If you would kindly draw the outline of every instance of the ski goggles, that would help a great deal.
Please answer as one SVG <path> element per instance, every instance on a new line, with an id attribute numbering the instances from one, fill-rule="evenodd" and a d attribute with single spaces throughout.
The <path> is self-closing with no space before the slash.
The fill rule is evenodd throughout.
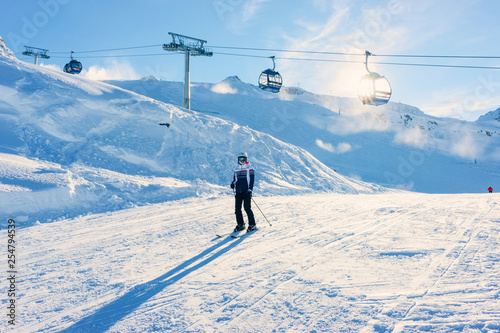
<path id="1" fill-rule="evenodd" d="M 246 162 L 247 158 L 243 156 L 239 157 L 238 156 L 238 161 L 241 162 Z"/>

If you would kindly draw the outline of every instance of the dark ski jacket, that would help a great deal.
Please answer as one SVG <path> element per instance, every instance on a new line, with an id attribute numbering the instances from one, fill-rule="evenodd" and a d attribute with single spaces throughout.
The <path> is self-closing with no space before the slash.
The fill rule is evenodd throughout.
<path id="1" fill-rule="evenodd" d="M 234 187 L 237 193 L 244 193 L 253 191 L 254 179 L 254 169 L 248 161 L 244 164 L 238 164 L 234 170 L 233 181 Z"/>

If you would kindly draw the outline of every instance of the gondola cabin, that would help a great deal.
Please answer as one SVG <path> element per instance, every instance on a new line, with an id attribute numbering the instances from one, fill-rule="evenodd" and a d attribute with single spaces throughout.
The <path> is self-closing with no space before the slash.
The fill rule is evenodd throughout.
<path id="1" fill-rule="evenodd" d="M 275 71 L 276 64 L 275 63 L 275 56 L 268 57 L 273 60 L 273 68 L 264 70 L 261 74 L 259 78 L 259 86 L 262 90 L 277 93 L 279 92 L 282 86 L 282 78 L 279 72 Z"/>
<path id="2" fill-rule="evenodd" d="M 361 78 L 358 91 L 358 96 L 362 103 L 366 105 L 372 105 L 377 106 L 382 105 L 387 103 L 391 97 L 392 91 L 391 87 L 388 81 L 385 77 L 378 74 L 378 73 L 371 72 Z"/>
<path id="3" fill-rule="evenodd" d="M 261 74 L 259 78 L 259 86 L 262 90 L 277 93 L 279 92 L 282 86 L 282 78 L 279 72 L 275 71 L 271 69 L 265 69 Z"/>
<path id="4" fill-rule="evenodd" d="M 83 67 L 82 66 L 81 62 L 80 62 L 76 60 L 72 60 L 64 66 L 64 72 L 72 74 L 79 74 L 82 70 Z"/>
<path id="5" fill-rule="evenodd" d="M 361 78 L 359 85 L 358 92 L 358 96 L 361 101 L 364 105 L 372 105 L 377 106 L 382 105 L 387 103 L 391 97 L 392 91 L 391 87 L 388 81 L 385 77 L 378 74 L 369 70 L 368 65 L 368 57 L 374 55 L 370 52 L 365 50 L 365 67 L 368 73 Z"/>

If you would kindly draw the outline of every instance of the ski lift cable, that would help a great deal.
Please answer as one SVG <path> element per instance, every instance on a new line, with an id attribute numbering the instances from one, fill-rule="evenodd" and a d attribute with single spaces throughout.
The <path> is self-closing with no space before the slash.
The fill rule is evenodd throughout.
<path id="1" fill-rule="evenodd" d="M 227 46 L 209 46 L 212 48 L 229 49 L 255 51 L 300 53 L 309 54 L 341 55 L 348 56 L 365 56 L 365 53 L 330 52 L 324 51 L 315 51 L 293 50 L 265 48 L 237 47 Z M 379 57 L 430 58 L 467 59 L 500 59 L 500 56 L 477 56 L 455 55 L 425 55 L 375 54 L 370 54 L 375 57 Z M 457 65 L 437 64 L 400 63 L 390 62 L 371 62 L 374 64 L 408 66 L 431 67 L 460 68 L 498 70 L 500 67 L 490 66 Z M 136 46 L 97 50 L 77 51 L 78 54 L 85 53 L 113 52 L 118 51 L 156 47 L 162 46 L 162 44 Z M 277 57 L 277 59 L 303 61 L 329 62 L 348 63 L 364 63 L 361 61 L 330 59 L 300 58 L 292 57 Z M 79 56 L 79 58 L 101 58 L 124 57 L 159 56 L 167 55 L 164 53 L 155 53 L 153 54 L 140 54 L 118 55 L 86 56 Z M 269 56 L 242 54 L 222 52 L 215 53 L 221 55 L 259 58 L 269 58 Z M 67 58 L 65 57 L 53 56 L 53 58 Z M 52 52 L 53 53 L 67 53 L 67 51 L 63 52 Z"/>
<path id="2" fill-rule="evenodd" d="M 406 66 L 429 67 L 454 68 L 471 69 L 479 69 L 500 70 L 500 67 L 490 66 L 457 65 L 437 64 L 408 63 L 383 62 L 372 61 L 371 64 L 389 65 Z M 363 61 L 346 60 L 336 59 L 301 58 L 293 57 L 276 57 L 276 59 L 282 60 L 301 61 L 324 62 L 345 63 L 364 64 Z M 172 55 L 175 53 L 154 53 L 150 54 L 139 54 L 117 55 L 88 56 L 81 56 L 80 59 L 117 58 L 137 57 L 154 56 L 161 56 Z M 221 52 L 217 52 L 214 54 L 220 55 L 233 56 L 268 59 L 269 56 L 256 55 L 232 53 Z M 52 58 L 68 58 L 63 56 L 52 56 Z"/>
<path id="3" fill-rule="evenodd" d="M 352 63 L 363 63 L 365 62 L 359 61 L 349 60 L 331 59 L 327 59 L 307 58 L 285 57 L 275 57 L 275 59 L 284 60 L 310 61 L 325 62 L 331 62 Z M 244 57 L 259 58 L 263 58 L 268 59 L 271 57 L 267 56 L 256 55 L 244 54 L 230 53 L 220 52 L 216 52 L 214 54 L 218 55 L 237 56 Z"/>
<path id="4" fill-rule="evenodd" d="M 213 54 L 217 54 L 219 55 L 236 56 L 244 57 L 259 58 L 269 58 L 269 56 L 253 55 L 245 54 L 229 53 L 221 52 L 217 52 Z M 282 59 L 284 58 L 279 58 Z"/>
<path id="5" fill-rule="evenodd" d="M 357 53 L 339 52 L 317 51 L 291 50 L 283 49 L 261 48 L 238 47 L 224 46 L 215 46 L 209 45 L 207 46 L 214 49 L 219 48 L 224 49 L 247 50 L 257 51 L 276 52 L 302 53 L 311 54 L 343 55 L 346 56 L 365 56 L 365 53 Z M 418 58 L 446 58 L 469 59 L 500 59 L 500 56 L 491 56 L 469 55 L 418 55 L 384 54 L 373 54 L 372 52 L 371 56 L 388 57 L 395 57 Z"/>
<path id="6" fill-rule="evenodd" d="M 153 54 L 139 54 L 119 55 L 113 55 L 93 56 L 84 56 L 78 57 L 79 59 L 102 58 L 121 58 L 126 57 L 124 58 L 131 57 L 151 56 L 165 56 L 172 55 L 174 54 L 162 53 L 157 53 Z M 68 57 L 58 56 L 53 56 L 50 58 L 66 58 Z"/>
<path id="7" fill-rule="evenodd" d="M 262 48 L 242 47 L 224 46 L 216 45 L 214 46 L 208 45 L 208 47 L 212 48 L 240 50 L 258 51 L 275 52 L 285 52 L 294 53 L 315 54 L 336 55 L 351 56 L 364 56 L 364 53 L 340 52 L 318 51 L 295 50 L 285 49 Z M 500 56 L 463 55 L 434 55 L 394 54 L 370 54 L 375 57 L 390 57 L 413 58 L 439 58 L 472 59 L 500 59 Z M 154 44 L 152 45 L 135 46 L 118 48 L 96 50 L 78 51 L 74 53 L 90 53 L 109 52 L 125 50 L 138 49 L 156 47 L 160 47 L 164 44 Z M 67 51 L 54 51 L 50 53 L 67 53 Z"/>
<path id="8" fill-rule="evenodd" d="M 377 62 L 375 61 L 371 64 L 392 65 L 408 66 L 429 67 L 457 68 L 480 69 L 485 69 L 500 70 L 500 67 L 490 66 L 483 66 L 461 65 L 432 64 L 408 63 L 382 62 Z M 364 64 L 364 61 L 345 60 L 335 59 L 327 59 L 307 58 L 285 57 L 276 57 L 276 59 L 283 60 L 304 61 L 327 62 L 347 63 Z M 213 54 L 236 56 L 246 57 L 261 58 L 269 58 L 268 56 L 248 55 L 244 54 L 226 53 L 222 52 L 218 52 Z"/>
<path id="9" fill-rule="evenodd" d="M 319 51 L 315 51 L 293 50 L 276 49 L 262 48 L 258 48 L 238 47 L 214 46 L 208 45 L 209 48 L 213 48 L 214 49 L 218 48 L 223 49 L 247 50 L 257 51 L 276 52 L 302 53 L 311 54 L 317 54 L 338 55 L 358 56 L 362 54 L 354 53 L 337 52 Z"/>
<path id="10" fill-rule="evenodd" d="M 76 51 L 73 53 L 80 53 L 78 54 L 85 53 L 91 53 L 108 52 L 125 50 L 136 49 L 147 48 L 156 47 L 160 47 L 164 44 L 154 44 L 154 45 L 134 46 L 130 47 L 126 47 L 109 49 L 96 50 L 80 51 Z M 67 51 L 51 51 L 51 53 L 67 53 Z"/>
<path id="11" fill-rule="evenodd" d="M 218 45 L 212 46 L 208 45 L 211 48 L 227 49 L 256 51 L 277 52 L 302 53 L 309 54 L 341 55 L 346 56 L 364 56 L 364 53 L 337 52 L 321 51 L 292 50 L 286 49 L 260 48 L 245 47 L 223 46 Z M 421 58 L 445 58 L 468 59 L 500 59 L 500 56 L 463 55 L 414 55 L 410 54 L 406 55 L 402 54 L 371 54 L 372 56 L 387 57 Z M 74 53 L 88 53 L 111 52 L 125 50 L 138 49 L 156 47 L 160 47 L 164 44 L 153 44 L 151 45 L 147 45 L 115 48 L 96 50 L 77 51 Z M 66 53 L 69 51 L 51 51 L 51 53 Z"/>
<path id="12" fill-rule="evenodd" d="M 388 57 L 393 57 L 414 58 L 445 58 L 466 59 L 500 59 L 500 56 L 493 56 L 461 55 L 409 55 L 393 54 L 395 55 L 387 54 L 372 54 L 373 56 Z"/>
<path id="13" fill-rule="evenodd" d="M 433 67 L 454 68 L 474 69 L 478 69 L 500 70 L 500 67 L 490 66 L 483 66 L 461 65 L 457 65 L 435 64 L 423 64 L 407 63 L 403 63 L 381 62 L 373 62 L 374 64 L 391 65 L 411 66 L 426 67 Z"/>

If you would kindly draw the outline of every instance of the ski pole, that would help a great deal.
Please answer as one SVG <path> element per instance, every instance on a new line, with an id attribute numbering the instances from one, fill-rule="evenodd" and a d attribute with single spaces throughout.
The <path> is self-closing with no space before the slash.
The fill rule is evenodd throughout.
<path id="1" fill-rule="evenodd" d="M 266 220 L 269 224 L 271 227 L 272 225 L 262 211 L 253 198 L 252 196 L 252 200 L 262 214 Z"/>

